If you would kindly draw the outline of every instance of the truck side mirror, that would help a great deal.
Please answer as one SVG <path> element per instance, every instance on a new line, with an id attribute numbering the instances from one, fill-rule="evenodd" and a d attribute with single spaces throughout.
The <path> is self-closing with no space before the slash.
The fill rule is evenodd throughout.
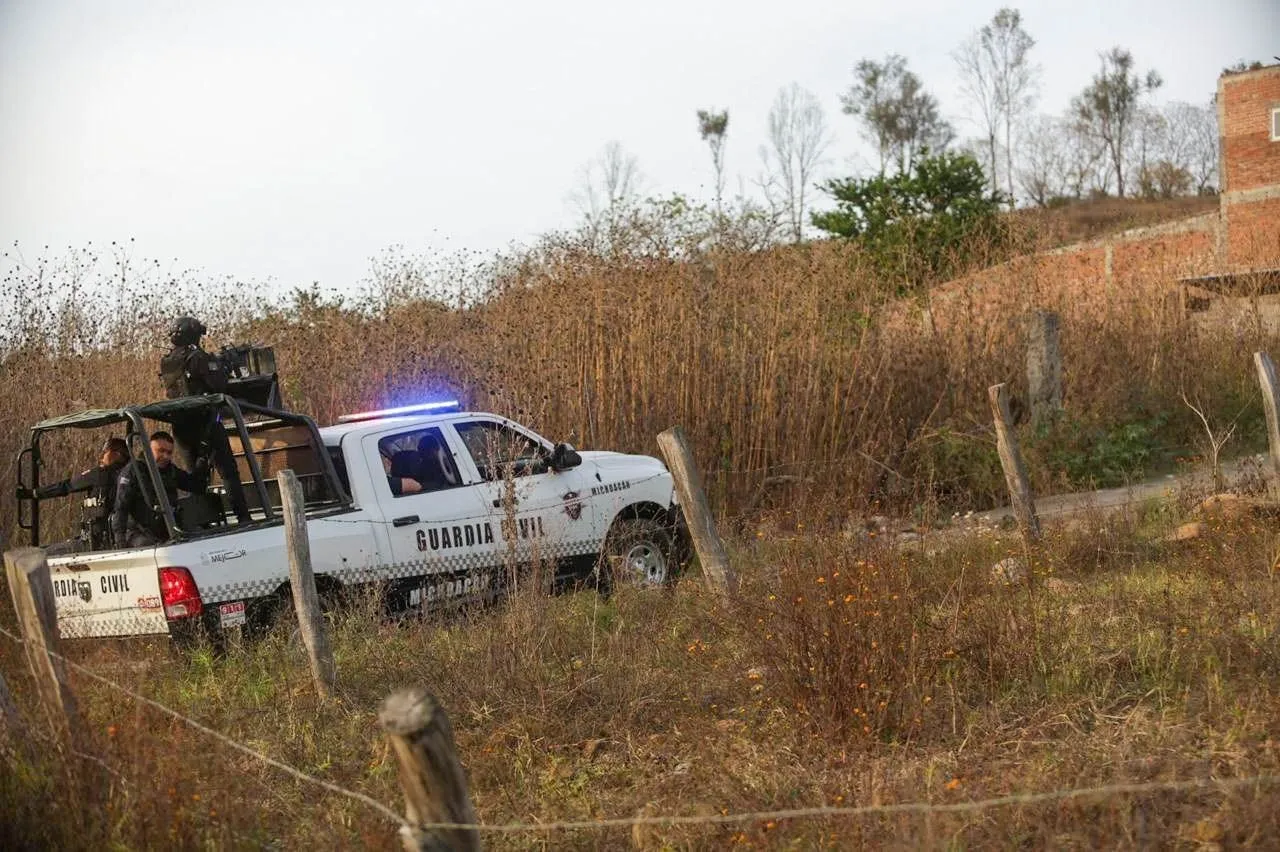
<path id="1" fill-rule="evenodd" d="M 550 467 L 554 470 L 566 470 L 579 466 L 582 462 L 581 456 L 571 445 L 564 443 L 558 443 L 554 447 L 549 460 Z"/>

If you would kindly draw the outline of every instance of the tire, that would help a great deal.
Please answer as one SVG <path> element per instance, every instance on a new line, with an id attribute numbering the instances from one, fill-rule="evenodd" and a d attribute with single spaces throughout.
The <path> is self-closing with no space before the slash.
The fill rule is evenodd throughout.
<path id="1" fill-rule="evenodd" d="M 600 590 L 607 595 L 616 585 L 628 585 L 640 588 L 665 588 L 673 585 L 679 572 L 672 535 L 666 525 L 653 519 L 634 518 L 616 521 L 607 536 L 598 565 Z"/>

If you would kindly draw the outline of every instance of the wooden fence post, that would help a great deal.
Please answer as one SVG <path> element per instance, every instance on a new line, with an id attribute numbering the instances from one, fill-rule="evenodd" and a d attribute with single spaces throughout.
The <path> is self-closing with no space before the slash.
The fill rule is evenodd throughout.
<path id="1" fill-rule="evenodd" d="M 1029 386 L 1029 406 L 1033 425 L 1039 425 L 1052 421 L 1061 412 L 1063 404 L 1062 371 L 1062 362 L 1060 346 L 1060 319 L 1058 314 L 1047 311 L 1035 311 L 1030 315 L 1026 366 Z"/>
<path id="2" fill-rule="evenodd" d="M 50 655 L 58 653 L 57 620 L 50 573 L 44 551 L 34 546 L 4 552 L 4 563 L 18 621 L 25 643 L 25 654 L 36 684 L 38 694 L 55 734 L 64 747 L 71 748 L 78 741 L 85 741 L 76 701 L 69 686 L 65 663 L 61 657 Z"/>
<path id="3" fill-rule="evenodd" d="M 729 561 L 704 492 L 700 474 L 682 429 L 677 425 L 657 435 L 657 441 L 672 474 L 685 518 L 709 589 L 719 597 L 724 598 L 737 587 L 737 580 Z"/>
<path id="4" fill-rule="evenodd" d="M 302 489 L 294 471 L 286 469 L 278 473 L 278 478 L 284 515 L 286 543 L 288 549 L 292 596 L 302 638 L 307 650 L 317 692 L 322 699 L 332 698 L 336 676 L 336 669 L 321 610 L 312 567 Z"/>
<path id="5" fill-rule="evenodd" d="M 401 785 L 405 796 L 406 818 L 412 827 L 402 827 L 400 831 L 405 848 L 411 852 L 478 852 L 481 848 L 479 833 L 475 828 L 429 829 L 422 827 L 432 823 L 475 824 L 477 820 L 470 798 L 465 773 L 457 756 L 451 725 L 443 708 L 435 698 L 420 687 L 397 690 L 385 700 L 378 718 L 396 754 Z"/>
<path id="6" fill-rule="evenodd" d="M 1264 407 L 1269 445 L 1270 471 L 1268 486 L 1273 497 L 1280 496 L 1280 410 L 1277 399 L 1280 395 L 1275 364 L 1265 351 L 1258 351 L 1253 354 Z"/>
<path id="7" fill-rule="evenodd" d="M 1041 533 L 1025 466 L 1013 428 L 1006 385 L 1001 383 L 989 388 L 989 398 L 997 435 L 998 452 L 1011 498 L 1011 503 L 1024 537 L 1029 544 L 1039 541 Z"/>

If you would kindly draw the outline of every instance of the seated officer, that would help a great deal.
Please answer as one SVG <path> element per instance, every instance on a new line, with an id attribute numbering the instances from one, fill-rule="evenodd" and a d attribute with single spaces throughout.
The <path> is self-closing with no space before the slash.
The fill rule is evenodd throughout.
<path id="1" fill-rule="evenodd" d="M 120 438 L 110 438 L 103 444 L 98 466 L 59 482 L 43 486 L 33 491 L 19 487 L 17 495 L 19 499 L 46 499 L 66 496 L 73 493 L 89 492 L 83 501 L 79 538 L 48 547 L 50 554 L 109 549 L 112 545 L 108 521 L 115 503 L 118 478 L 128 462 L 128 450 L 126 442 Z"/>
<path id="2" fill-rule="evenodd" d="M 397 497 L 420 493 L 423 489 L 420 482 L 416 477 L 417 455 L 414 451 L 401 451 L 394 452 L 391 456 L 382 455 L 382 461 L 392 495 Z"/>
<path id="3" fill-rule="evenodd" d="M 120 474 L 114 508 L 110 518 L 110 528 L 115 546 L 119 548 L 144 546 L 157 543 L 167 538 L 167 530 L 157 499 L 153 499 L 145 467 L 139 460 L 135 460 Z M 208 474 L 203 462 L 198 462 L 195 473 L 189 473 L 173 463 L 174 439 L 168 432 L 158 431 L 150 436 L 150 446 L 170 507 L 176 503 L 179 489 L 193 494 L 203 492 L 207 486 Z"/>

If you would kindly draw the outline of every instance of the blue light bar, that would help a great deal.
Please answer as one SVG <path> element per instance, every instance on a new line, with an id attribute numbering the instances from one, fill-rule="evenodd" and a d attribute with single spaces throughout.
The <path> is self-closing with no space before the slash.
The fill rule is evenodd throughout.
<path id="1" fill-rule="evenodd" d="M 419 414 L 426 414 L 461 411 L 461 406 L 457 400 L 447 400 L 406 406 L 341 415 L 337 419 L 337 423 L 347 423 L 373 419 Z"/>

